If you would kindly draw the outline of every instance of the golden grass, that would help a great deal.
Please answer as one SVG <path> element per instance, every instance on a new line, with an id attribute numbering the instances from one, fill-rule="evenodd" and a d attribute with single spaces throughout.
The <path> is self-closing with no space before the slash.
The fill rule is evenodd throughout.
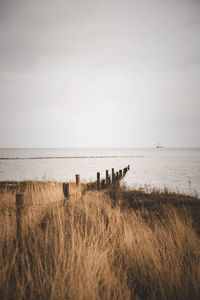
<path id="1" fill-rule="evenodd" d="M 158 193 L 150 196 L 140 191 L 128 191 L 123 189 L 111 194 L 104 192 L 87 192 L 81 200 L 78 196 L 68 200 L 65 206 L 59 205 L 35 206 L 39 204 L 46 204 L 63 199 L 61 183 L 57 185 L 33 183 L 24 191 L 28 202 L 32 205 L 24 210 L 24 241 L 23 253 L 19 257 L 16 238 L 15 211 L 15 193 L 7 191 L 0 195 L 0 234 L 1 238 L 0 247 L 0 299 L 71 299 L 75 300 L 84 299 L 188 299 L 200 299 L 200 239 L 197 232 L 191 210 L 187 205 L 186 196 L 179 207 L 177 203 L 181 199 L 172 201 L 173 197 L 166 194 Z M 188 198 L 188 204 L 193 200 Z M 197 198 L 195 203 L 199 204 Z"/>

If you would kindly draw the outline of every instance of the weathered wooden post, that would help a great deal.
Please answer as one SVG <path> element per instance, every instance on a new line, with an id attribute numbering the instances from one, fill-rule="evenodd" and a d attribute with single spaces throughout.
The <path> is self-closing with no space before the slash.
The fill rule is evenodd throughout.
<path id="1" fill-rule="evenodd" d="M 114 173 L 114 179 L 113 183 L 117 182 L 116 181 L 116 173 Z"/>
<path id="2" fill-rule="evenodd" d="M 106 186 L 108 186 L 108 182 L 109 172 L 110 171 L 106 170 Z"/>
<path id="3" fill-rule="evenodd" d="M 79 185 L 80 183 L 80 175 L 79 174 L 75 175 L 76 177 L 76 185 Z"/>
<path id="4" fill-rule="evenodd" d="M 128 165 L 128 170 L 130 170 L 130 165 Z"/>
<path id="5" fill-rule="evenodd" d="M 108 186 L 112 185 L 111 184 L 111 178 L 112 177 L 108 176 Z"/>
<path id="6" fill-rule="evenodd" d="M 115 181 L 115 177 L 114 168 L 112 168 L 112 183 L 116 182 Z"/>
<path id="7" fill-rule="evenodd" d="M 120 180 L 119 179 L 119 172 L 117 170 L 116 175 L 116 181 Z"/>
<path id="8" fill-rule="evenodd" d="M 65 197 L 64 203 L 66 203 L 66 199 L 68 199 L 70 194 L 70 190 L 69 183 L 63 183 L 63 193 Z"/>
<path id="9" fill-rule="evenodd" d="M 101 184 L 102 190 L 105 189 L 105 179 L 102 179 Z"/>
<path id="10" fill-rule="evenodd" d="M 23 225 L 24 227 L 23 221 L 23 217 L 24 199 L 24 194 L 16 194 L 16 213 L 17 237 L 18 248 L 20 253 L 22 253 L 23 245 Z"/>
<path id="11" fill-rule="evenodd" d="M 123 177 L 124 177 L 126 173 L 125 168 L 123 170 Z"/>
<path id="12" fill-rule="evenodd" d="M 122 176 L 122 170 L 119 170 L 119 177 L 121 180 Z"/>
<path id="13" fill-rule="evenodd" d="M 97 190 L 100 191 L 100 172 L 97 172 Z"/>

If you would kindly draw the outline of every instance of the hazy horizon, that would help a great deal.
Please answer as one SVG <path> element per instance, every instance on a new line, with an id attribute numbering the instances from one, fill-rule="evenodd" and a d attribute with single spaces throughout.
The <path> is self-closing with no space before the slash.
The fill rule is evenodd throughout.
<path id="1" fill-rule="evenodd" d="M 200 147 L 200 34 L 200 1 L 196 0 L 123 0 L 85 0 L 64 0 L 25 1 L 1 0 L 0 5 L 0 142 L 0 148 L 151 148 L 160 143 L 167 148 Z"/>
<path id="2" fill-rule="evenodd" d="M 156 145 L 151 147 L 150 146 L 142 147 L 139 146 L 135 147 L 72 147 L 74 146 L 70 147 L 0 147 L 0 149 L 101 149 L 99 150 L 104 149 L 156 149 Z M 163 149 L 200 149 L 200 146 L 186 146 L 184 147 L 163 147 Z"/>

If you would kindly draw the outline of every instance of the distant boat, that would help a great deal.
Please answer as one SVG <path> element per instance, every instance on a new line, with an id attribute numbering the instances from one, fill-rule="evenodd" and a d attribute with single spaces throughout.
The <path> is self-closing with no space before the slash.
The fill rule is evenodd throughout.
<path id="1" fill-rule="evenodd" d="M 156 148 L 164 148 L 164 146 L 162 146 L 159 142 L 156 146 Z"/>

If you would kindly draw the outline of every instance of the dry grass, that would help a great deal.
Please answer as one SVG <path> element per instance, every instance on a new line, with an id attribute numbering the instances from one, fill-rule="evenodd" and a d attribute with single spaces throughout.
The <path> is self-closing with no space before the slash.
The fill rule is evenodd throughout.
<path id="1" fill-rule="evenodd" d="M 120 189 L 111 193 L 101 192 L 87 192 L 82 199 L 75 197 L 68 201 L 66 205 L 50 205 L 37 207 L 36 204 L 45 204 L 63 199 L 61 184 L 56 185 L 35 183 L 25 190 L 27 199 L 32 205 L 25 209 L 24 243 L 23 252 L 19 257 L 16 239 L 16 228 L 14 214 L 14 207 L 15 193 L 7 191 L 0 195 L 0 234 L 1 238 L 0 247 L 0 299 L 72 299 L 76 300 L 85 299 L 200 299 L 200 239 L 194 223 L 196 219 L 192 214 L 192 206 L 196 212 L 199 207 L 198 199 L 193 199 L 178 195 L 165 193 L 165 197 L 161 192 L 147 194 L 142 191 L 129 191 Z M 193 201 L 195 205 L 186 206 Z"/>

